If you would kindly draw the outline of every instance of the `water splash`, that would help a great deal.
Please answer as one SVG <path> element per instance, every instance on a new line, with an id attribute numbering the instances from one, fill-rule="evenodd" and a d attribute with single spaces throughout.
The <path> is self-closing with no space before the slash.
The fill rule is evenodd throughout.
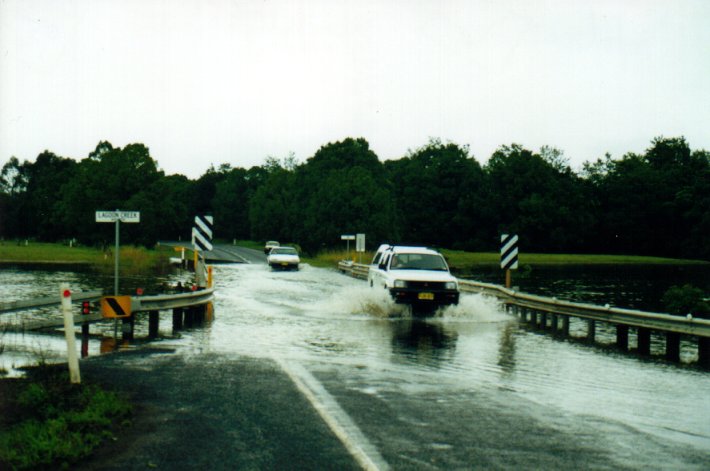
<path id="1" fill-rule="evenodd" d="M 458 305 L 447 306 L 437 311 L 436 317 L 448 320 L 456 320 L 492 323 L 509 321 L 510 317 L 503 309 L 499 301 L 492 297 L 479 294 L 462 294 Z"/>

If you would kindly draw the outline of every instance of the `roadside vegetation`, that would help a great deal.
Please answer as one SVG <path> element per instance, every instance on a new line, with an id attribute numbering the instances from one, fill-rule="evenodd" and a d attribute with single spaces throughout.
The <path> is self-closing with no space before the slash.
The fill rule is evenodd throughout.
<path id="1" fill-rule="evenodd" d="M 710 151 L 691 148 L 685 137 L 654 137 L 646 151 L 619 156 L 603 155 L 573 170 L 563 151 L 547 145 L 536 151 L 514 143 L 502 145 L 489 156 L 473 156 L 467 146 L 433 138 L 403 155 L 382 161 L 362 136 L 325 144 L 300 163 L 292 153 L 284 158 L 267 157 L 264 164 L 246 169 L 224 164 L 210 168 L 197 179 L 163 173 L 145 145 L 137 142 L 121 148 L 103 140 L 85 156 L 62 157 L 45 150 L 32 161 L 12 157 L 0 169 L 0 240 L 56 242 L 75 239 L 85 247 L 110 247 L 114 239 L 114 225 L 95 223 L 95 211 L 117 208 L 141 212 L 140 224 L 121 224 L 121 244 L 154 247 L 159 239 L 190 241 L 195 215 L 214 215 L 214 237 L 224 240 L 265 240 L 294 241 L 308 255 L 339 246 L 343 234 L 366 233 L 372 249 L 383 240 L 482 253 L 497 251 L 501 233 L 519 234 L 521 250 L 528 253 L 608 253 L 710 260 L 710 216 Z"/>
<path id="2" fill-rule="evenodd" d="M 710 266 L 710 262 L 694 260 L 639 256 L 573 254 L 526 254 L 520 254 L 519 261 L 521 266 L 564 265 L 706 265 Z M 500 262 L 500 254 L 495 252 L 470 252 L 442 249 L 440 251 L 453 271 L 466 272 L 481 266 L 497 266 Z M 303 257 L 304 261 L 314 266 L 323 267 L 335 267 L 340 260 L 350 260 L 358 263 L 361 255 L 353 251 L 348 252 L 344 250 L 326 250 L 318 253 L 315 257 Z M 369 264 L 375 253 L 367 251 L 362 254 L 362 263 Z"/>
<path id="3" fill-rule="evenodd" d="M 88 455 L 104 441 L 113 439 L 120 428 L 129 426 L 131 422 L 131 406 L 124 397 L 93 384 L 71 385 L 64 367 L 52 366 L 41 366 L 28 370 L 27 378 L 3 380 L 0 385 L 0 460 L 0 469 L 70 469 Z"/>

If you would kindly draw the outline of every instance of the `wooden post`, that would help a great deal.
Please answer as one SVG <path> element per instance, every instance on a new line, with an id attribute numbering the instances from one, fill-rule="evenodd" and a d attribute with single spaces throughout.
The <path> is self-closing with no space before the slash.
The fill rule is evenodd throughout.
<path id="1" fill-rule="evenodd" d="M 570 320 L 570 316 L 565 315 L 564 317 L 563 315 L 563 325 L 562 330 L 564 335 L 568 336 L 569 334 Z"/>
<path id="2" fill-rule="evenodd" d="M 650 330 L 646 328 L 638 328 L 637 337 L 637 343 L 638 353 L 641 355 L 650 355 Z"/>
<path id="3" fill-rule="evenodd" d="M 159 311 L 149 311 L 149 338 L 155 338 L 158 336 L 159 328 Z"/>
<path id="4" fill-rule="evenodd" d="M 132 314 L 130 316 L 122 319 L 122 340 L 133 340 L 134 336 L 135 316 L 136 315 Z"/>
<path id="5" fill-rule="evenodd" d="M 71 292 L 67 283 L 62 283 L 60 286 L 61 308 L 63 316 L 65 336 L 67 344 L 67 349 L 68 365 L 70 373 L 70 382 L 73 384 L 79 384 L 81 381 L 75 337 L 73 316 L 71 310 L 72 305 L 71 296 Z"/>
<path id="6" fill-rule="evenodd" d="M 558 315 L 556 314 L 551 314 L 551 329 L 556 333 L 558 330 Z"/>
<path id="7" fill-rule="evenodd" d="M 537 311 L 533 310 L 530 311 L 531 317 L 531 321 L 532 325 L 536 327 L 538 322 L 538 315 Z"/>
<path id="8" fill-rule="evenodd" d="M 680 361 L 680 334 L 673 332 L 667 332 L 666 337 L 666 360 L 678 362 Z"/>
<path id="9" fill-rule="evenodd" d="M 620 324 L 616 325 L 617 333 L 617 339 L 616 343 L 618 348 L 625 351 L 628 350 L 628 337 L 629 329 L 628 325 Z"/>
<path id="10" fill-rule="evenodd" d="M 701 366 L 705 367 L 710 368 L 710 338 L 704 337 L 698 337 L 698 362 Z"/>
<path id="11" fill-rule="evenodd" d="M 509 269 L 506 270 L 505 279 L 505 287 L 509 289 L 511 288 L 512 283 L 511 270 Z"/>
<path id="12" fill-rule="evenodd" d="M 544 311 L 540 313 L 540 328 L 544 330 L 547 328 L 547 312 Z"/>
<path id="13" fill-rule="evenodd" d="M 587 340 L 592 341 L 594 341 L 596 328 L 595 320 L 591 319 L 588 319 Z"/>
<path id="14" fill-rule="evenodd" d="M 173 311 L 173 330 L 178 330 L 182 329 L 183 325 L 183 309 L 181 308 L 174 308 Z"/>
<path id="15" fill-rule="evenodd" d="M 84 358 L 88 357 L 88 349 L 90 330 L 88 322 L 83 322 L 81 327 L 82 331 L 81 344 L 81 357 Z M 85 303 L 82 303 L 82 315 L 87 315 L 90 314 L 83 309 Z"/>

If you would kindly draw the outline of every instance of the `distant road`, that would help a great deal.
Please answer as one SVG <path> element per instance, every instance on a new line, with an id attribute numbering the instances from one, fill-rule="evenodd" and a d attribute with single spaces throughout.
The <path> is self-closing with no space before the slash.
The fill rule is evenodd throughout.
<path id="1" fill-rule="evenodd" d="M 226 244 L 214 244 L 212 251 L 205 252 L 205 258 L 211 262 L 234 263 L 266 263 L 266 256 L 262 251 Z M 160 241 L 160 245 L 178 247 L 184 246 L 189 248 L 190 244 L 186 242 L 172 241 Z"/>

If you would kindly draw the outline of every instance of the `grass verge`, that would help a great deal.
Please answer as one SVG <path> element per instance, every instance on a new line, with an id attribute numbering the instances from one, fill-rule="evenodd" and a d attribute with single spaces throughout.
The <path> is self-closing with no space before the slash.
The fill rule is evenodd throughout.
<path id="1" fill-rule="evenodd" d="M 710 262 L 692 260 L 642 256 L 614 255 L 570 254 L 548 254 L 522 253 L 519 257 L 519 264 L 532 266 L 555 265 L 708 265 Z M 499 265 L 501 256 L 497 253 L 464 252 L 444 249 L 440 252 L 446 257 L 452 269 L 463 271 L 481 265 Z"/>
<path id="2" fill-rule="evenodd" d="M 38 367 L 29 370 L 27 378 L 0 381 L 0 412 L 0 469 L 67 469 L 87 456 L 104 441 L 114 438 L 117 430 L 130 424 L 131 406 L 125 398 L 92 384 L 71 385 L 65 367 L 55 365 Z"/>
<path id="3" fill-rule="evenodd" d="M 111 272 L 114 268 L 114 257 L 113 248 L 106 251 L 90 247 L 70 247 L 66 245 L 55 243 L 38 243 L 32 242 L 27 245 L 22 245 L 3 243 L 0 247 L 0 263 L 70 264 L 89 264 L 102 271 Z M 171 247 L 158 247 L 154 249 L 147 249 L 142 247 L 124 246 L 120 248 L 120 267 L 122 273 L 144 273 L 148 270 L 166 270 L 169 265 L 169 259 L 173 253 Z"/>
<path id="4" fill-rule="evenodd" d="M 565 254 L 545 254 L 525 253 L 520 255 L 519 260 L 520 265 L 540 266 L 545 265 L 710 265 L 710 262 L 691 260 L 641 256 L 611 255 Z M 494 266 L 500 264 L 500 254 L 493 252 L 469 252 L 441 249 L 440 251 L 446 258 L 452 270 L 463 271 L 482 265 Z M 304 261 L 314 266 L 323 267 L 335 267 L 339 261 L 348 259 L 359 262 L 360 254 L 353 251 L 347 252 L 343 250 L 327 250 L 319 253 L 314 257 L 302 257 Z M 366 251 L 362 256 L 362 263 L 370 263 L 374 254 Z"/>

